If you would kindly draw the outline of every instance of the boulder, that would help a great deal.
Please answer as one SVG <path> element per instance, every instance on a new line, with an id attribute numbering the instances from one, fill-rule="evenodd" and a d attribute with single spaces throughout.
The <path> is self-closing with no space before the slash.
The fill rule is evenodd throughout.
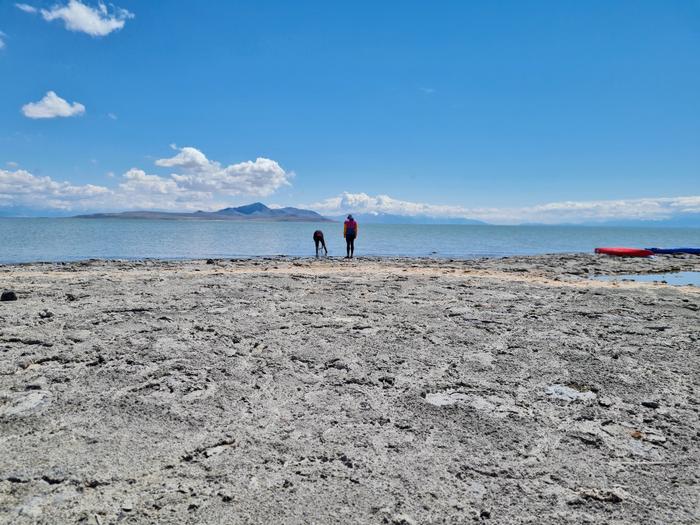
<path id="1" fill-rule="evenodd" d="M 0 301 L 15 301 L 17 300 L 17 296 L 15 292 L 10 290 L 7 290 L 2 292 L 0 296 Z"/>

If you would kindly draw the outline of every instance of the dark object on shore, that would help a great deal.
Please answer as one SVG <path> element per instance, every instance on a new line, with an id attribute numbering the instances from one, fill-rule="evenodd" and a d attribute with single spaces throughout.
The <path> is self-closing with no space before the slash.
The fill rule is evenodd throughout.
<path id="1" fill-rule="evenodd" d="M 207 259 L 206 262 L 207 265 L 211 265 L 216 263 L 215 262 L 214 259 Z"/>
<path id="2" fill-rule="evenodd" d="M 15 292 L 10 290 L 6 291 L 3 291 L 1 295 L 0 296 L 0 301 L 15 301 L 17 300 L 17 296 Z"/>
<path id="3" fill-rule="evenodd" d="M 633 248 L 619 247 L 605 247 L 601 248 L 595 248 L 595 253 L 600 254 L 604 254 L 613 256 L 626 257 L 646 257 L 650 256 L 654 254 L 652 251 L 644 249 Z"/>
<path id="4" fill-rule="evenodd" d="M 700 255 L 700 248 L 681 247 L 679 248 L 657 248 L 654 247 L 646 249 L 656 254 L 689 254 Z"/>

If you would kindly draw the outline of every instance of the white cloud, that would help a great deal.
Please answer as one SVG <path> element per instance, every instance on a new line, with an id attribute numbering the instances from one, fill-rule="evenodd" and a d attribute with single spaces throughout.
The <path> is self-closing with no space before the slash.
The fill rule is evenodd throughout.
<path id="1" fill-rule="evenodd" d="M 107 35 L 114 31 L 122 29 L 127 21 L 135 16 L 127 10 L 115 7 L 110 12 L 105 4 L 100 1 L 95 8 L 85 4 L 78 0 L 70 0 L 66 5 L 58 4 L 50 9 L 41 9 L 41 15 L 47 21 L 62 20 L 67 30 L 85 33 L 94 37 Z M 28 12 L 36 12 L 36 9 L 24 4 L 15 4 L 19 8 Z"/>
<path id="2" fill-rule="evenodd" d="M 38 10 L 34 7 L 30 5 L 22 3 L 16 3 L 15 6 L 16 7 L 21 10 L 27 13 L 36 13 Z"/>
<path id="3" fill-rule="evenodd" d="M 74 185 L 67 182 L 58 182 L 48 177 L 42 177 L 36 176 L 25 170 L 6 171 L 0 168 L 0 206 L 7 205 L 19 205 L 39 208 L 70 209 L 82 201 L 93 200 L 110 192 L 107 188 L 90 184 L 82 185 Z"/>
<path id="4" fill-rule="evenodd" d="M 110 113 L 107 114 L 108 118 L 112 119 L 113 120 L 117 120 L 118 118 L 119 117 L 115 114 L 110 112 Z"/>
<path id="5" fill-rule="evenodd" d="M 191 147 L 177 148 L 179 152 L 174 157 L 156 160 L 156 166 L 171 168 L 175 171 L 171 176 L 179 185 L 192 190 L 210 192 L 218 192 L 229 195 L 245 194 L 255 196 L 266 196 L 271 194 L 281 187 L 290 184 L 293 173 L 285 171 L 276 161 L 265 158 L 258 158 L 254 161 L 248 161 L 223 167 L 219 162 L 209 160 L 201 151 Z"/>
<path id="6" fill-rule="evenodd" d="M 114 188 L 90 184 L 80 185 L 57 181 L 49 177 L 39 177 L 25 170 L 12 171 L 0 169 L 0 207 L 9 206 L 20 206 L 34 208 L 39 210 L 48 209 L 68 211 L 97 210 L 159 209 L 164 210 L 193 211 L 199 209 L 220 209 L 227 205 L 225 201 L 217 201 L 212 194 L 187 190 L 178 186 L 172 179 L 146 174 L 143 170 L 131 169 L 123 175 L 119 184 Z"/>
<path id="7" fill-rule="evenodd" d="M 385 195 L 371 196 L 365 193 L 352 193 L 344 192 L 339 196 L 330 198 L 310 206 L 312 209 L 329 213 L 344 213 L 348 212 L 376 214 L 389 214 L 413 216 L 425 215 L 431 217 L 463 217 L 467 210 L 458 206 L 436 205 L 397 200 Z"/>
<path id="8" fill-rule="evenodd" d="M 48 91 L 46 95 L 40 101 L 26 104 L 22 107 L 22 111 L 25 116 L 29 118 L 36 119 L 79 116 L 85 113 L 85 106 L 76 102 L 70 104 L 65 100 L 60 97 L 53 91 Z"/>
<path id="9" fill-rule="evenodd" d="M 6 46 L 4 39 L 7 35 L 4 32 L 0 31 L 0 50 L 4 49 Z"/>
<path id="10" fill-rule="evenodd" d="M 437 205 L 398 200 L 385 195 L 370 196 L 364 193 L 347 193 L 305 206 L 328 215 L 338 215 L 349 213 L 387 214 L 444 218 L 462 218 L 475 219 L 498 224 L 513 224 L 533 222 L 548 224 L 601 222 L 613 220 L 661 220 L 687 213 L 700 213 L 700 196 L 613 200 L 556 202 L 527 207 L 495 208 L 472 208 L 450 205 Z"/>
<path id="11" fill-rule="evenodd" d="M 14 169 L 19 167 L 19 165 L 17 162 L 11 161 L 7 161 L 6 164 L 9 167 Z"/>
<path id="12" fill-rule="evenodd" d="M 133 168 L 122 175 L 117 185 L 111 188 L 89 184 L 79 185 L 56 181 L 49 177 L 36 176 L 25 170 L 0 170 L 0 206 L 24 206 L 38 209 L 81 210 L 103 210 L 107 211 L 143 209 L 187 211 L 220 209 L 231 205 L 230 195 L 246 195 L 257 196 L 268 194 L 288 182 L 289 175 L 274 161 L 267 159 L 259 159 L 223 167 L 207 158 L 195 148 L 182 148 L 174 157 L 157 161 L 158 165 L 172 168 L 178 172 L 165 176 L 150 174 L 141 169 Z M 115 177 L 107 173 L 108 178 Z"/>

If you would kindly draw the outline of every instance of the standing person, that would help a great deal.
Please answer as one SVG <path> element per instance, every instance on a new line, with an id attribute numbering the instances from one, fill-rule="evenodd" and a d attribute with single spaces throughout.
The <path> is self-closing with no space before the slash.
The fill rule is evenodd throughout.
<path id="1" fill-rule="evenodd" d="M 346 258 L 352 258 L 354 255 L 354 242 L 357 236 L 358 230 L 358 225 L 351 214 L 347 216 L 347 219 L 344 223 L 344 235 L 346 242 L 347 255 Z"/>
<path id="2" fill-rule="evenodd" d="M 324 236 L 323 232 L 320 230 L 316 230 L 313 235 L 313 239 L 315 244 L 316 252 L 316 257 L 319 257 L 319 248 L 322 247 L 325 252 L 326 257 L 328 255 L 328 251 L 325 243 Z"/>

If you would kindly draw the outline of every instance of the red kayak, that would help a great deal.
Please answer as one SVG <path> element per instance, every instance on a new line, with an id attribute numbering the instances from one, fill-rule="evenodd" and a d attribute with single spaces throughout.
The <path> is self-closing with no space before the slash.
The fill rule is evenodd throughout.
<path id="1" fill-rule="evenodd" d="M 646 257 L 650 256 L 655 253 L 647 249 L 643 249 L 620 247 L 604 247 L 602 248 L 596 248 L 594 253 L 623 257 Z"/>

